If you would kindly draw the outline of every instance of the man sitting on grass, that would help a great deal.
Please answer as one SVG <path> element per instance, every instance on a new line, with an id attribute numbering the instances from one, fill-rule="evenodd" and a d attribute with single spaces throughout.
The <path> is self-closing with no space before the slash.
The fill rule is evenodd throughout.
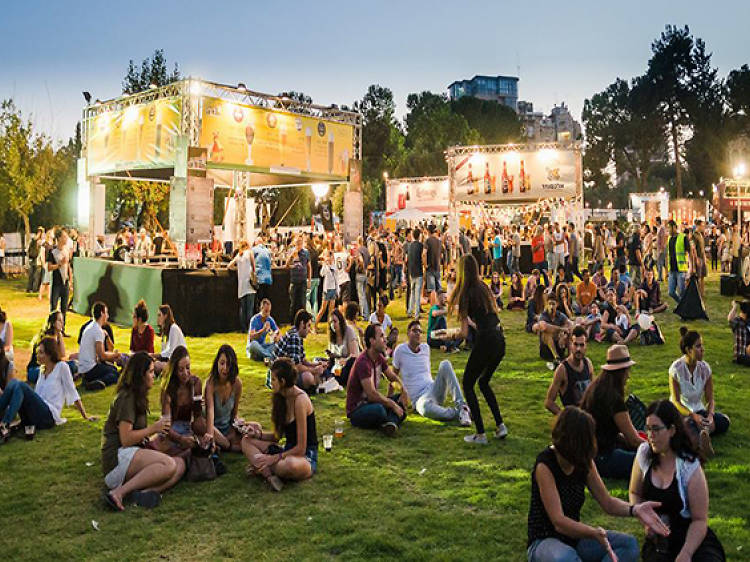
<path id="1" fill-rule="evenodd" d="M 379 429 L 389 436 L 396 436 L 399 427 L 406 417 L 407 391 L 394 371 L 385 361 L 386 345 L 385 337 L 381 326 L 377 324 L 369 324 L 365 331 L 365 350 L 359 356 L 353 365 L 347 386 L 346 413 L 353 426 L 368 429 Z M 385 396 L 378 391 L 378 384 L 382 374 L 390 381 L 399 383 L 402 388 L 401 395 Z"/>
<path id="2" fill-rule="evenodd" d="M 438 302 L 431 307 L 428 314 L 427 339 L 427 344 L 433 348 L 437 348 L 450 353 L 457 351 L 462 341 L 460 337 L 456 339 L 442 338 L 437 338 L 433 335 L 436 330 L 447 330 L 447 322 L 446 318 L 448 313 L 446 306 L 446 292 L 441 289 L 438 292 Z"/>
<path id="3" fill-rule="evenodd" d="M 121 355 L 117 350 L 107 351 L 105 347 L 105 333 L 102 327 L 109 321 L 107 306 L 102 302 L 95 302 L 92 308 L 92 315 L 93 319 L 82 332 L 78 357 L 79 373 L 83 380 L 86 390 L 102 390 L 107 386 L 117 383 L 119 374 L 116 367 L 111 363 L 120 360 Z"/>
<path id="4" fill-rule="evenodd" d="M 573 326 L 572 321 L 564 314 L 558 310 L 558 303 L 554 294 L 550 294 L 547 299 L 545 310 L 540 314 L 539 321 L 533 328 L 539 335 L 539 347 L 540 357 L 547 361 L 547 367 L 552 371 L 558 362 L 562 360 L 567 351 L 568 339 L 568 335 Z"/>
<path id="5" fill-rule="evenodd" d="M 732 307 L 730 311 L 727 319 L 734 335 L 734 361 L 741 365 L 750 366 L 750 338 L 748 317 L 750 317 L 750 301 L 733 301 Z"/>
<path id="6" fill-rule="evenodd" d="M 256 361 L 263 361 L 272 357 L 275 344 L 280 337 L 279 329 L 275 321 L 271 315 L 271 303 L 269 299 L 263 298 L 260 304 L 260 312 L 253 316 L 250 321 L 247 337 L 247 346 L 246 351 L 248 357 Z M 270 334 L 272 341 L 266 341 Z"/>
<path id="7" fill-rule="evenodd" d="M 563 410 L 557 405 L 556 400 L 559 395 L 563 408 L 570 405 L 575 406 L 579 405 L 585 391 L 592 379 L 593 373 L 593 365 L 590 359 L 586 357 L 587 337 L 586 329 L 582 326 L 576 326 L 572 332 L 570 342 L 570 354 L 556 369 L 553 380 L 549 387 L 545 401 L 545 406 L 553 415 L 557 415 Z"/>
<path id="8" fill-rule="evenodd" d="M 320 378 L 325 370 L 325 363 L 310 362 L 306 359 L 304 347 L 304 340 L 311 331 L 312 315 L 304 309 L 299 309 L 295 315 L 293 327 L 288 330 L 285 335 L 280 338 L 274 350 L 273 360 L 283 357 L 291 359 L 294 364 L 297 375 L 297 386 L 307 391 L 317 387 L 320 382 Z"/>
<path id="9" fill-rule="evenodd" d="M 634 294 L 634 301 L 636 310 L 641 311 L 646 311 L 652 313 L 659 313 L 667 310 L 667 304 L 661 301 L 660 285 L 656 279 L 652 268 L 646 269 L 645 278 L 641 286 Z"/>
<path id="10" fill-rule="evenodd" d="M 442 421 L 458 420 L 462 426 L 471 426 L 471 418 L 469 409 L 465 402 L 458 380 L 450 361 L 444 360 L 440 363 L 437 375 L 434 382 L 431 375 L 430 346 L 421 342 L 422 330 L 419 321 L 415 320 L 409 323 L 407 331 L 407 342 L 397 346 L 393 358 L 393 367 L 396 374 L 401 376 L 415 410 L 424 417 Z M 453 407 L 444 405 L 446 394 L 450 394 L 454 403 Z M 444 292 L 440 292 L 441 297 L 444 301 Z"/>

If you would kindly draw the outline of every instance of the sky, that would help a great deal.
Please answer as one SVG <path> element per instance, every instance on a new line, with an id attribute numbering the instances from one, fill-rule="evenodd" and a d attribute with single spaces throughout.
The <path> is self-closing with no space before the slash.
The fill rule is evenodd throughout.
<path id="1" fill-rule="evenodd" d="M 0 21 L 0 99 L 12 98 L 39 128 L 58 140 L 70 138 L 85 102 L 80 92 L 87 89 L 94 98 L 107 99 L 118 96 L 129 59 L 140 61 L 162 47 L 171 66 L 176 60 L 183 74 L 227 84 L 245 83 L 252 90 L 274 94 L 289 90 L 302 91 L 321 104 L 348 104 L 361 98 L 370 84 L 378 83 L 393 90 L 399 117 L 405 115 L 407 94 L 421 91 L 446 92 L 450 82 L 480 74 L 519 75 L 519 98 L 533 102 L 536 111 L 546 111 L 564 101 L 578 119 L 585 100 L 618 78 L 630 78 L 645 72 L 651 45 L 667 24 L 688 25 L 695 36 L 704 39 L 721 76 L 750 61 L 747 24 L 750 19 L 750 1 L 722 0 L 717 2 L 656 0 L 541 2 L 476 1 L 448 2 L 413 0 L 283 2 L 162 0 L 120 2 L 29 0 L 3 3 Z"/>

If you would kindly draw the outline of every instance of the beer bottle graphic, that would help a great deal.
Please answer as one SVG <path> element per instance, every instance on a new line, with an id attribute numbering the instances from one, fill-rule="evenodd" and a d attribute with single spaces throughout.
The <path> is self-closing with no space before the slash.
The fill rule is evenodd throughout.
<path id="1" fill-rule="evenodd" d="M 474 191 L 473 187 L 473 183 L 474 181 L 472 171 L 472 166 L 470 162 L 468 165 L 468 173 L 467 180 L 468 184 L 467 189 L 467 193 L 468 195 L 472 195 Z"/>
<path id="2" fill-rule="evenodd" d="M 490 176 L 489 166 L 489 162 L 487 162 L 485 167 L 484 182 L 484 190 L 485 194 L 489 194 L 491 193 Z"/>
<path id="3" fill-rule="evenodd" d="M 509 190 L 509 177 L 507 171 L 507 164 L 505 160 L 503 162 L 503 167 L 501 180 L 502 188 L 502 193 L 507 194 Z"/>
<path id="4" fill-rule="evenodd" d="M 519 184 L 519 193 L 523 193 L 526 191 L 526 187 L 525 183 L 526 179 L 525 175 L 524 162 L 523 160 L 520 161 Z"/>

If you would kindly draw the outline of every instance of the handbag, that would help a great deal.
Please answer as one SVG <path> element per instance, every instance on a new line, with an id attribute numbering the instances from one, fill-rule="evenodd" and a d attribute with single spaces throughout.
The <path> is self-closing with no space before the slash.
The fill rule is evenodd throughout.
<path id="1" fill-rule="evenodd" d="M 645 404 L 634 394 L 630 394 L 626 399 L 626 403 L 631 421 L 636 430 L 641 431 L 645 431 L 646 419 L 646 413 L 647 409 Z"/>
<path id="2" fill-rule="evenodd" d="M 186 476 L 187 481 L 197 482 L 214 480 L 217 476 L 216 468 L 214 463 L 210 456 L 207 456 L 207 450 L 195 447 L 192 451 Z"/>

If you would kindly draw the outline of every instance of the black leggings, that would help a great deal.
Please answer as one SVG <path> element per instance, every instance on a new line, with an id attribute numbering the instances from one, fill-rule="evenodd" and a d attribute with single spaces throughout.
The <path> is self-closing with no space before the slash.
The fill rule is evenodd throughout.
<path id="1" fill-rule="evenodd" d="M 462 385 L 465 398 L 476 426 L 476 432 L 481 434 L 485 431 L 477 397 L 474 387 L 478 380 L 480 390 L 488 405 L 498 426 L 503 423 L 503 421 L 495 395 L 490 386 L 489 382 L 494 373 L 505 354 L 505 339 L 501 328 L 492 331 L 478 334 L 465 368 L 462 381 Z"/>

